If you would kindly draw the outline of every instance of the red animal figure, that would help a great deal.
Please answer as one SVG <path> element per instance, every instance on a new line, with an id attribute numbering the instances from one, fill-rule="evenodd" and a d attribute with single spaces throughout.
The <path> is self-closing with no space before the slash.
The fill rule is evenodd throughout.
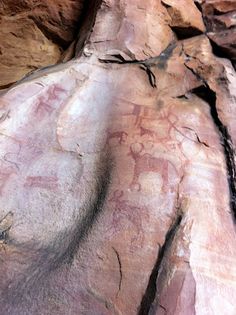
<path id="1" fill-rule="evenodd" d="M 145 128 L 141 126 L 140 127 L 140 135 L 142 136 L 147 135 L 152 137 L 155 136 L 155 132 L 151 130 Z"/>
<path id="2" fill-rule="evenodd" d="M 161 140 L 163 144 L 169 140 L 173 138 L 172 137 L 171 133 L 174 131 L 183 136 L 185 135 L 179 130 L 177 125 L 179 121 L 179 119 L 176 115 L 172 113 L 168 110 L 163 110 L 161 113 L 160 118 L 168 123 L 168 125 L 167 134 L 163 137 L 159 140 Z M 179 145 L 180 144 L 183 142 L 181 140 L 177 140 Z M 175 140 L 176 142 L 176 137 Z"/>
<path id="3" fill-rule="evenodd" d="M 159 173 L 161 176 L 163 181 L 162 186 L 162 192 L 166 192 L 169 185 L 169 176 L 170 172 L 174 170 L 175 173 L 178 174 L 176 169 L 172 162 L 166 159 L 159 157 L 155 157 L 148 153 L 141 154 L 144 148 L 144 145 L 140 143 L 136 143 L 131 145 L 129 154 L 133 159 L 135 163 L 132 184 L 131 184 L 133 188 L 139 191 L 141 190 L 140 177 L 141 174 L 150 172 Z"/>
<path id="4" fill-rule="evenodd" d="M 134 105 L 134 106 L 133 110 L 132 115 L 136 115 L 135 126 L 140 127 L 142 122 L 143 118 L 148 117 L 150 114 L 150 108 L 145 107 L 147 106 L 138 105 Z"/>
<path id="5" fill-rule="evenodd" d="M 55 109 L 53 105 L 54 105 L 53 103 L 59 98 L 59 94 L 65 92 L 65 90 L 59 86 L 52 86 L 52 87 L 48 89 L 48 95 L 47 93 L 46 97 L 40 97 L 37 104 L 36 105 L 35 113 L 39 114 L 43 114 L 46 113 L 50 115 L 54 110 Z"/>
<path id="6" fill-rule="evenodd" d="M 51 87 L 48 92 L 48 100 L 53 100 L 58 99 L 58 97 L 60 93 L 64 93 L 66 92 L 65 89 L 64 89 L 58 85 L 55 85 Z"/>
<path id="7" fill-rule="evenodd" d="M 118 142 L 120 145 L 125 142 L 125 138 L 126 139 L 128 135 L 127 133 L 123 131 L 119 131 L 113 132 L 108 131 L 107 134 L 108 132 L 106 144 L 110 145 L 110 140 L 113 139 L 118 139 Z"/>
<path id="8" fill-rule="evenodd" d="M 44 98 L 40 97 L 38 101 L 36 106 L 35 113 L 40 114 L 45 113 L 45 112 L 49 114 L 51 114 L 53 111 L 54 109 L 49 103 L 47 99 L 45 102 Z"/>
<path id="9" fill-rule="evenodd" d="M 27 187 L 36 188 L 34 187 L 47 189 L 49 190 L 52 189 L 56 189 L 58 186 L 58 178 L 55 176 L 28 176 L 24 185 L 24 187 Z"/>
<path id="10" fill-rule="evenodd" d="M 125 113 L 124 113 L 121 115 L 128 116 L 135 116 L 135 121 L 134 125 L 136 126 L 139 125 L 140 121 L 140 118 L 143 107 L 143 105 L 138 104 L 131 102 L 129 102 L 128 101 L 121 98 L 118 99 L 118 100 L 123 103 L 123 101 L 126 105 L 128 103 L 128 106 L 132 108 L 131 109 L 129 112 L 129 110 Z"/>
<path id="11" fill-rule="evenodd" d="M 113 211 L 112 218 L 111 226 L 108 230 L 113 233 L 117 233 L 122 230 L 123 222 L 128 221 L 134 228 L 133 235 L 131 239 L 131 243 L 130 247 L 131 251 L 138 247 L 143 247 L 144 237 L 143 224 L 142 220 L 148 220 L 149 216 L 145 208 L 142 208 L 132 204 L 128 201 L 123 199 L 124 195 L 124 191 L 116 190 L 113 195 L 109 202 L 115 203 L 115 210 Z"/>

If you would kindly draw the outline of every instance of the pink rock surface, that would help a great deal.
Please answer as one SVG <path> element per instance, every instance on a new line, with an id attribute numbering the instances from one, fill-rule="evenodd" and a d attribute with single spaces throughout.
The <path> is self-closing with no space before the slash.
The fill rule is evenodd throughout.
<path id="1" fill-rule="evenodd" d="M 0 139 L 1 143 L 0 198 L 1 263 L 0 268 L 0 306 L 2 315 L 44 314 L 57 315 L 72 314 L 95 315 L 212 314 L 234 315 L 236 292 L 236 257 L 234 217 L 236 213 L 235 199 L 236 195 L 234 150 L 236 142 L 235 117 L 235 72 L 229 60 L 214 57 L 209 40 L 205 35 L 179 40 L 169 26 L 171 22 L 165 6 L 161 1 L 120 1 L 106 0 L 98 11 L 93 31 L 82 52 L 81 57 L 50 69 L 37 72 L 0 96 Z"/>

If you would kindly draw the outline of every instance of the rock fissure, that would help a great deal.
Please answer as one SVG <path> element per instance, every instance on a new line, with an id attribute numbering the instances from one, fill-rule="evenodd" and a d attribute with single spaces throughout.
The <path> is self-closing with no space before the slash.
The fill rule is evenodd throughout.
<path id="1" fill-rule="evenodd" d="M 77 41 L 75 49 L 75 57 L 79 57 L 82 53 L 82 51 L 84 47 L 92 32 L 95 22 L 97 14 L 98 11 L 103 1 L 101 0 L 92 0 L 90 1 L 85 1 L 84 9 L 83 10 L 80 24 L 78 27 L 79 31 L 77 37 Z"/>
<path id="2" fill-rule="evenodd" d="M 197 141 L 194 142 L 197 142 L 203 145 L 208 148 L 209 148 L 209 145 L 205 142 L 200 139 L 198 135 L 192 128 L 186 127 L 182 127 L 182 128 L 193 131 L 196 137 Z"/>
<path id="3" fill-rule="evenodd" d="M 212 50 L 214 55 L 220 58 L 226 58 L 231 62 L 233 67 L 234 67 L 234 70 L 236 70 L 236 56 L 234 59 L 229 53 L 227 49 L 219 45 L 210 38 L 208 34 L 206 34 L 211 44 Z M 233 42 L 232 45 L 234 45 Z"/>
<path id="4" fill-rule="evenodd" d="M 119 267 L 119 272 L 120 276 L 118 289 L 117 294 L 118 295 L 121 289 L 123 277 L 122 265 L 119 253 L 118 252 L 113 246 L 112 248 L 116 255 Z"/>
<path id="5" fill-rule="evenodd" d="M 202 84 L 198 87 L 190 91 L 192 93 L 196 95 L 208 103 L 210 108 L 211 116 L 218 131 L 221 139 L 221 144 L 223 147 L 228 176 L 228 181 L 230 193 L 230 205 L 235 223 L 236 221 L 236 181 L 235 183 L 236 177 L 236 168 L 234 156 L 235 156 L 235 151 L 233 147 L 232 139 L 227 127 L 223 123 L 220 118 L 218 114 L 216 102 L 217 100 L 217 96 L 215 91 L 213 91 L 205 79 L 195 70 L 185 62 L 184 64 L 186 68 L 192 72 L 193 74 Z M 201 60 L 193 56 L 188 55 L 184 50 L 184 47 L 182 47 L 183 52 L 187 58 L 196 60 L 202 64 Z M 212 46 L 212 41 L 210 41 L 210 42 Z"/>
<path id="6" fill-rule="evenodd" d="M 198 1 L 194 1 L 194 3 L 198 10 L 202 13 L 202 9 L 201 5 Z"/>
<path id="7" fill-rule="evenodd" d="M 161 309 L 163 309 L 165 315 L 166 313 L 167 315 L 167 309 L 159 303 L 158 304 Z"/>
<path id="8" fill-rule="evenodd" d="M 183 40 L 191 38 L 202 34 L 204 33 L 196 28 L 190 26 L 188 27 L 184 27 L 172 26 L 168 25 L 176 36 L 178 40 Z"/>
<path id="9" fill-rule="evenodd" d="M 141 60 L 133 59 L 135 60 L 126 60 L 121 54 L 117 54 L 111 55 L 107 58 L 99 58 L 100 63 L 105 63 L 126 64 L 136 64 L 140 65 L 141 69 L 145 70 L 148 76 L 149 80 L 150 83 L 153 88 L 157 88 L 156 81 L 156 77 L 154 73 L 152 72 L 151 68 L 153 67 L 157 67 L 160 69 L 165 69 L 167 61 L 171 57 L 174 50 L 177 46 L 177 42 L 172 42 L 160 55 L 152 57 L 147 59 Z"/>
<path id="10" fill-rule="evenodd" d="M 145 71 L 147 74 L 149 81 L 150 85 L 154 88 L 156 88 L 156 77 L 152 71 L 150 70 L 151 65 L 148 65 L 146 60 L 142 61 L 134 60 L 126 60 L 120 55 L 113 55 L 110 57 L 114 57 L 118 59 L 117 60 L 111 59 L 99 59 L 100 62 L 105 63 L 125 64 L 139 64 L 141 69 Z M 154 65 L 153 63 L 152 67 Z"/>
<path id="11" fill-rule="evenodd" d="M 199 97 L 205 101 L 209 104 L 210 108 L 211 115 L 215 125 L 218 130 L 221 140 L 221 145 L 223 146 L 225 159 L 227 168 L 229 188 L 230 192 L 230 204 L 233 216 L 236 222 L 236 167 L 234 158 L 235 154 L 231 137 L 229 133 L 228 129 L 222 122 L 218 114 L 216 103 L 217 97 L 215 91 L 212 90 L 206 81 L 202 79 L 204 83 L 203 85 L 199 87 L 192 90 L 191 92 Z"/>
<path id="12" fill-rule="evenodd" d="M 171 226 L 166 235 L 165 240 L 162 246 L 159 245 L 159 247 L 157 259 L 150 276 L 148 284 L 145 293 L 142 298 L 138 312 L 138 315 L 148 315 L 149 311 L 154 300 L 156 296 L 156 288 L 157 290 L 156 283 L 157 279 L 160 273 L 162 263 L 167 251 L 171 246 L 174 238 L 179 228 L 183 218 L 182 214 L 179 214 L 175 220 L 175 221 Z"/>

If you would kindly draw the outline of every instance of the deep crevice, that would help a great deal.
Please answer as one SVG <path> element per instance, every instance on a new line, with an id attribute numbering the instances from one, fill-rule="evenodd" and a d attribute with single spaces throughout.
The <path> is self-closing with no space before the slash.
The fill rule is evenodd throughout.
<path id="1" fill-rule="evenodd" d="M 174 98 L 178 99 L 183 99 L 188 100 L 188 97 L 184 94 L 180 95 L 179 95 Z"/>
<path id="2" fill-rule="evenodd" d="M 219 16 L 225 15 L 231 13 L 232 13 L 236 10 L 222 11 L 218 10 L 217 8 L 213 8 L 213 12 L 212 15 Z"/>
<path id="3" fill-rule="evenodd" d="M 236 71 L 236 56 L 234 57 L 227 48 L 224 48 L 216 44 L 212 39 L 208 37 L 208 38 L 210 42 L 212 47 L 212 51 L 215 56 L 221 58 L 226 58 L 230 60 L 233 66 L 235 71 Z M 233 47 L 232 45 L 231 47 Z"/>
<path id="4" fill-rule="evenodd" d="M 173 41 L 160 53 L 160 55 L 153 57 L 151 57 L 145 60 L 136 60 L 138 59 L 130 60 L 125 60 L 123 56 L 119 54 L 110 55 L 110 58 L 104 59 L 100 59 L 98 60 L 102 63 L 127 64 L 136 64 L 140 65 L 140 68 L 146 72 L 149 80 L 150 85 L 154 88 L 158 87 L 157 86 L 156 77 L 152 70 L 151 69 L 152 67 L 156 67 L 163 70 L 166 68 L 168 60 L 172 55 L 174 50 L 177 46 L 177 42 Z"/>
<path id="5" fill-rule="evenodd" d="M 167 9 L 171 8 L 171 5 L 166 4 L 164 1 L 161 1 L 161 4 Z"/>
<path id="6" fill-rule="evenodd" d="M 102 3 L 102 0 L 92 0 L 88 1 L 89 0 L 85 1 L 84 9 L 80 20 L 81 21 L 79 27 L 78 25 L 79 31 L 77 37 L 77 42 L 75 52 L 75 57 L 77 57 L 81 55 L 82 51 L 83 48 L 90 36 L 94 26 L 97 14 L 98 11 Z"/>
<path id="7" fill-rule="evenodd" d="M 228 179 L 230 194 L 230 205 L 235 223 L 236 221 L 236 167 L 234 157 L 234 152 L 232 140 L 227 128 L 220 119 L 217 111 L 216 102 L 217 99 L 216 94 L 209 86 L 205 80 L 203 85 L 190 91 L 205 101 L 209 104 L 212 118 L 219 132 L 221 139 L 221 143 L 223 147 L 226 163 L 228 175 Z"/>
<path id="8" fill-rule="evenodd" d="M 202 11 L 202 6 L 201 5 L 198 1 L 194 1 L 194 3 L 198 10 L 202 13 L 203 9 Z"/>
<path id="9" fill-rule="evenodd" d="M 212 39 L 208 37 L 208 38 L 210 42 L 212 47 L 212 51 L 214 54 L 216 56 L 220 58 L 226 58 L 226 51 L 221 47 L 215 43 Z"/>
<path id="10" fill-rule="evenodd" d="M 203 32 L 195 28 L 190 26 L 188 27 L 182 27 L 174 26 L 170 26 L 171 29 L 175 34 L 178 40 L 182 40 L 191 38 L 203 34 Z"/>
<path id="11" fill-rule="evenodd" d="M 164 243 L 162 247 L 159 247 L 158 256 L 155 264 L 150 276 L 148 284 L 145 293 L 142 298 L 138 312 L 138 315 L 148 315 L 149 311 L 156 296 L 156 283 L 159 273 L 161 265 L 165 256 L 167 250 L 171 247 L 174 237 L 175 236 L 180 225 L 182 220 L 182 215 L 178 215 L 174 223 L 170 228 L 166 235 Z"/>

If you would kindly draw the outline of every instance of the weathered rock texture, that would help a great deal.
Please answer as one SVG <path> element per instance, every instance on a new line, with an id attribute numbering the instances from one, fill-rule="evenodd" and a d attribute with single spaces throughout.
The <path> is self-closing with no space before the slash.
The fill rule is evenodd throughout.
<path id="1" fill-rule="evenodd" d="M 202 16 L 193 1 L 181 1 L 105 0 L 99 8 L 92 34 L 77 59 L 50 69 L 39 71 L 1 95 L 0 155 L 0 199 L 1 221 L 0 307 L 2 315 L 44 314 L 57 315 L 72 314 L 95 315 L 206 315 L 234 315 L 236 294 L 236 248 L 235 244 L 236 190 L 235 184 L 236 108 L 236 75 L 231 61 L 214 55 L 211 43 L 205 32 Z M 187 16 L 191 10 L 192 20 Z"/>
<path id="2" fill-rule="evenodd" d="M 213 48 L 215 53 L 221 57 L 228 56 L 232 61 L 235 68 L 236 62 L 236 6 L 236 1 L 232 0 L 227 1 L 215 0 L 210 0 L 206 1 L 195 1 L 200 3 L 207 29 L 208 35 L 213 44 Z"/>
<path id="3" fill-rule="evenodd" d="M 81 15 L 83 10 L 84 0 L 79 0 L 75 1 L 71 0 L 36 1 L 32 0 L 1 0 L 0 5 L 0 71 L 1 75 L 0 80 L 0 88 L 8 85 L 18 80 L 29 72 L 38 68 L 54 64 L 60 60 L 62 54 L 77 36 L 81 20 Z"/>

